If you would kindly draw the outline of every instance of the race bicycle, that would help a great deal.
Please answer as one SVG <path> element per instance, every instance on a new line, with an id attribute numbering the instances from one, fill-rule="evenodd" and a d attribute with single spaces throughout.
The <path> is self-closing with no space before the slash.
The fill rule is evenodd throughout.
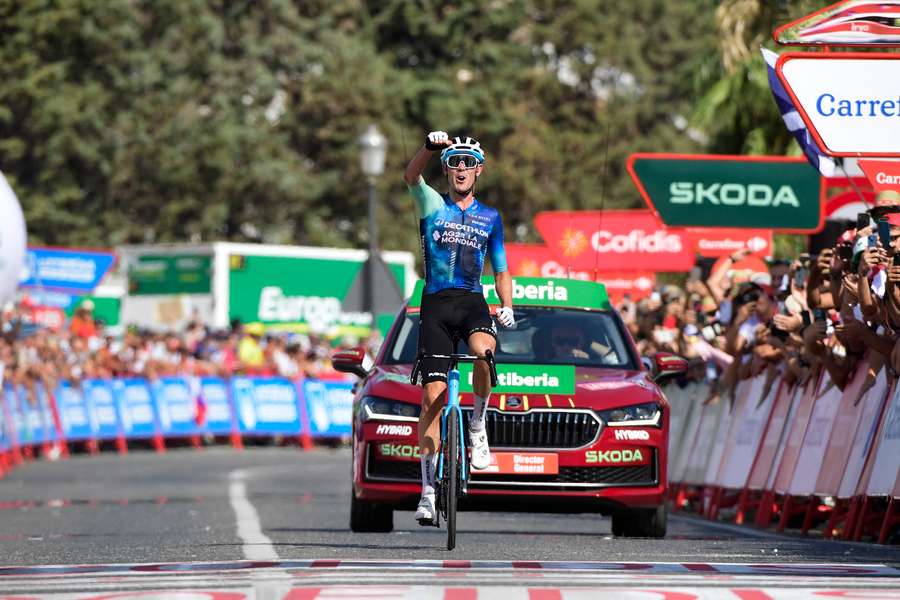
<path id="1" fill-rule="evenodd" d="M 421 353 L 417 356 L 411 375 L 411 380 L 415 385 L 418 381 L 420 361 L 425 358 L 446 359 L 450 361 L 447 382 L 447 402 L 441 413 L 441 426 L 440 449 L 436 474 L 437 484 L 436 495 L 436 511 L 433 525 L 439 528 L 441 515 L 447 524 L 447 550 L 454 550 L 456 543 L 456 516 L 458 500 L 466 493 L 469 472 L 464 438 L 461 434 L 463 427 L 463 419 L 459 401 L 459 385 L 460 373 L 458 367 L 459 362 L 475 362 L 480 360 L 488 363 L 492 387 L 497 386 L 497 373 L 492 351 L 487 350 L 484 356 L 461 354 L 440 355 L 436 354 L 428 355 Z"/>

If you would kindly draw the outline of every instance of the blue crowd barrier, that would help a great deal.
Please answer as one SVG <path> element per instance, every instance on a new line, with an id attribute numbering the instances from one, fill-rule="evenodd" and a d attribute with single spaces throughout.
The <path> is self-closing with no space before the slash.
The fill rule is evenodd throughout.
<path id="1" fill-rule="evenodd" d="M 63 382 L 58 388 L 55 395 L 64 436 L 68 441 L 82 441 L 94 438 L 96 433 L 91 418 L 91 412 L 84 390 L 78 386 L 74 386 L 68 382 Z"/>
<path id="2" fill-rule="evenodd" d="M 75 442 L 113 440 L 179 438 L 209 434 L 224 435 L 338 437 L 350 435 L 352 426 L 352 387 L 350 383 L 312 380 L 294 381 L 286 378 L 237 376 L 232 378 L 175 376 L 162 378 L 151 382 L 142 378 L 86 379 L 79 383 L 61 382 L 52 394 L 38 384 L 31 397 L 24 386 L 4 385 L 0 401 L 0 454 L 16 447 L 33 447 L 43 444 L 52 444 L 61 439 Z"/>
<path id="3" fill-rule="evenodd" d="M 310 433 L 315 436 L 333 436 L 350 435 L 352 431 L 352 409 L 353 397 L 352 384 L 340 382 L 313 381 L 307 380 L 302 383 L 302 395 L 305 402 L 310 428 Z"/>
<path id="4" fill-rule="evenodd" d="M 113 391 L 111 382 L 98 379 L 88 379 L 81 382 L 81 386 L 87 403 L 92 432 L 95 438 L 99 440 L 108 440 L 116 438 L 121 433 L 119 411 Z"/>

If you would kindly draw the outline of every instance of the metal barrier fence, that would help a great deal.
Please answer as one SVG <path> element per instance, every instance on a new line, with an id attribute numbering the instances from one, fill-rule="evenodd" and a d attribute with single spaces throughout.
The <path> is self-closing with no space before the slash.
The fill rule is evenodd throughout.
<path id="1" fill-rule="evenodd" d="M 315 437 L 339 437 L 351 434 L 352 384 L 344 382 L 237 376 L 227 380 L 214 377 L 166 377 L 151 381 L 142 378 L 88 379 L 76 385 L 64 381 L 52 391 L 39 384 L 32 387 L 4 385 L 0 397 L 0 477 L 13 466 L 38 453 L 48 456 L 67 455 L 69 443 L 84 443 L 89 451 L 96 452 L 103 442 L 112 442 L 120 452 L 127 452 L 128 440 L 149 440 L 159 452 L 165 451 L 166 440 L 186 439 L 198 446 L 203 435 L 228 436 L 234 446 L 241 447 L 245 436 L 293 436 L 305 447 L 310 447 Z"/>
<path id="2" fill-rule="evenodd" d="M 812 529 L 819 529 L 824 537 L 858 540 L 868 536 L 884 544 L 900 522 L 900 389 L 894 377 L 889 377 L 880 355 L 872 353 L 860 360 L 843 391 L 837 388 L 826 371 L 802 384 L 788 384 L 777 374 L 773 377 L 764 372 L 739 383 L 732 399 L 709 402 L 709 386 L 696 384 L 680 387 L 671 383 L 664 391 L 672 406 L 669 465 L 670 495 L 674 510 L 693 510 L 711 519 L 730 518 L 739 524 L 752 523 L 759 527 L 795 528 L 805 535 Z"/>

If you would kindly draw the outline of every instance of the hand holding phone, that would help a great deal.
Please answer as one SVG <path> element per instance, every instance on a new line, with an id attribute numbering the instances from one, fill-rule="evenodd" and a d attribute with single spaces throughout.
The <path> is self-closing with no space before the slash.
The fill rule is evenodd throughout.
<path id="1" fill-rule="evenodd" d="M 860 230 L 869 227 L 871 222 L 869 214 L 866 212 L 862 212 L 857 214 L 856 230 Z"/>
<path id="2" fill-rule="evenodd" d="M 883 248 L 887 250 L 887 249 L 891 248 L 890 223 L 886 220 L 879 220 L 877 223 L 877 234 Z"/>

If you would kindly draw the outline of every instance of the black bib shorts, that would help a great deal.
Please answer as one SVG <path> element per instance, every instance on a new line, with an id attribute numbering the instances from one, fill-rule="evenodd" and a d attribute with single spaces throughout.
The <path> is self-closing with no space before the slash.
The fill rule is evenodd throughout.
<path id="1" fill-rule="evenodd" d="M 457 340 L 468 340 L 473 333 L 480 332 L 489 334 L 496 339 L 497 331 L 483 294 L 462 289 L 446 289 L 435 293 L 423 295 L 420 313 L 419 348 L 421 354 L 429 355 L 434 354 L 448 355 L 455 352 Z M 423 384 L 439 381 L 446 382 L 450 359 L 423 358 L 419 366 Z"/>

